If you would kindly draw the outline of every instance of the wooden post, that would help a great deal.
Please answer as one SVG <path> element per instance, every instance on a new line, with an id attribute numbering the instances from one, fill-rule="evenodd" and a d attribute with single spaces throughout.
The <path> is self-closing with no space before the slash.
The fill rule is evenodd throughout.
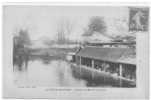
<path id="1" fill-rule="evenodd" d="M 105 72 L 106 63 L 107 62 L 103 61 L 103 71 Z M 104 78 L 104 84 L 106 84 L 105 81 L 105 75 L 103 76 Z"/>
<path id="2" fill-rule="evenodd" d="M 81 75 L 81 55 L 79 59 L 80 59 L 80 65 L 79 63 L 80 71 L 80 77 Z"/>
<path id="3" fill-rule="evenodd" d="M 78 66 L 77 60 L 77 56 L 75 54 L 75 64 L 77 64 Z"/>
<path id="4" fill-rule="evenodd" d="M 91 64 L 93 70 L 94 68 L 94 60 L 92 58 Z M 94 74 L 92 70 L 91 74 L 92 76 L 92 80 L 94 78 Z"/>
<path id="5" fill-rule="evenodd" d="M 120 63 L 119 68 L 120 80 L 120 88 L 122 85 L 122 80 L 121 82 L 122 72 L 122 63 L 121 65 Z"/>

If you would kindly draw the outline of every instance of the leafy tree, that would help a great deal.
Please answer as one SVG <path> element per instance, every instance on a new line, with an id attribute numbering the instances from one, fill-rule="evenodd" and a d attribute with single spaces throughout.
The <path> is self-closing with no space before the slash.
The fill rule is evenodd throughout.
<path id="1" fill-rule="evenodd" d="M 88 23 L 88 28 L 89 29 L 85 30 L 84 36 L 90 36 L 95 32 L 99 32 L 97 33 L 104 34 L 106 31 L 106 27 L 107 29 L 106 24 L 103 17 L 97 16 L 95 16 L 91 18 L 89 24 Z"/>
<path id="2" fill-rule="evenodd" d="M 19 34 L 18 39 L 20 44 L 25 45 L 30 45 L 31 43 L 31 41 L 27 30 L 25 30 L 21 29 L 19 32 Z"/>
<path id="3" fill-rule="evenodd" d="M 18 48 L 29 47 L 27 46 L 31 45 L 31 41 L 27 30 L 20 29 L 20 31 L 19 31 L 17 36 L 14 36 L 14 48 Z"/>
<path id="4" fill-rule="evenodd" d="M 21 68 L 25 62 L 26 69 L 28 64 L 29 59 L 30 49 L 28 47 L 31 43 L 28 33 L 28 31 L 26 30 L 22 30 L 22 28 L 19 32 L 18 36 L 14 36 L 13 41 L 14 44 L 13 49 L 13 65 L 15 65 L 19 66 L 19 67 L 21 71 Z"/>

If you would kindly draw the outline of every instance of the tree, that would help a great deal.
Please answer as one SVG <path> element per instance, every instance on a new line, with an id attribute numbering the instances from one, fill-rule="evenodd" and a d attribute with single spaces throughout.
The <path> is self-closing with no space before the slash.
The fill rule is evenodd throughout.
<path id="1" fill-rule="evenodd" d="M 88 29 L 85 31 L 84 36 L 90 36 L 95 32 L 97 32 L 101 34 L 105 34 L 107 26 L 106 28 L 106 24 L 103 17 L 95 16 L 91 18 L 89 24 L 88 25 Z"/>
<path id="2" fill-rule="evenodd" d="M 64 36 L 65 32 L 64 27 L 64 21 L 62 20 L 60 21 L 59 22 L 57 26 L 57 33 L 58 37 L 57 35 L 58 39 L 58 43 L 63 43 L 65 38 L 65 34 Z"/>
<path id="3" fill-rule="evenodd" d="M 19 37 L 25 46 L 26 45 L 30 45 L 31 43 L 31 41 L 27 30 L 23 30 L 21 29 L 19 33 Z"/>
<path id="4" fill-rule="evenodd" d="M 19 31 L 19 35 L 18 38 L 19 38 L 21 43 L 24 45 L 30 45 L 31 43 L 31 41 L 27 30 L 20 29 L 22 30 Z"/>
<path id="5" fill-rule="evenodd" d="M 69 20 L 66 20 L 65 22 L 65 26 L 66 34 L 69 35 L 70 35 L 74 28 L 74 22 Z"/>
<path id="6" fill-rule="evenodd" d="M 17 36 L 14 36 L 14 39 L 15 43 L 14 41 L 15 44 L 13 45 L 17 46 L 17 45 L 21 46 L 25 47 L 23 46 L 27 46 L 31 45 L 31 41 L 27 30 L 20 29 Z"/>
<path id="7" fill-rule="evenodd" d="M 69 39 L 68 37 L 72 32 L 74 28 L 74 22 L 68 19 L 61 19 L 58 23 L 57 27 L 58 39 L 59 44 L 60 43 L 64 43 L 70 40 Z"/>

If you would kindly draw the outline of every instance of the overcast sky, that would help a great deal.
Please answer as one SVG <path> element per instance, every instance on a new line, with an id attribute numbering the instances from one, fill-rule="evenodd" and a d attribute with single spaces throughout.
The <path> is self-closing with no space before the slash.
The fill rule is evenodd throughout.
<path id="1" fill-rule="evenodd" d="M 114 27 L 114 23 L 112 23 L 112 19 L 118 18 L 123 19 L 127 19 L 128 21 L 128 8 L 126 7 L 92 7 L 88 6 L 84 7 L 76 6 L 61 7 L 51 6 L 5 6 L 4 9 L 4 32 L 5 34 L 10 33 L 14 33 L 21 28 L 28 29 L 29 33 L 30 36 L 32 40 L 35 40 L 41 37 L 46 37 L 54 40 L 57 33 L 56 28 L 57 30 L 57 25 L 62 18 L 72 20 L 70 21 L 74 22 L 74 29 L 73 31 L 69 37 L 75 39 L 79 39 L 81 38 L 81 34 L 83 34 L 83 29 L 86 28 L 90 18 L 93 16 L 101 16 L 108 20 L 106 20 L 106 22 L 108 26 L 110 26 L 108 33 L 116 33 L 116 30 L 112 27 Z"/>

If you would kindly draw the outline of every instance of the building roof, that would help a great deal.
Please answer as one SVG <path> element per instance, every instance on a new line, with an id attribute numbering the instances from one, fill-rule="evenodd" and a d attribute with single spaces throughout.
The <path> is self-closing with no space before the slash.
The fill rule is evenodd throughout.
<path id="1" fill-rule="evenodd" d="M 115 44 L 120 45 L 136 45 L 136 42 L 135 41 L 131 42 L 101 42 L 103 43 L 99 42 L 95 42 L 91 41 L 93 42 L 89 42 L 86 44 L 93 45 L 117 45 Z"/>
<path id="2" fill-rule="evenodd" d="M 129 58 L 131 55 L 135 55 L 136 51 L 135 53 L 135 49 L 131 48 L 121 48 L 113 47 L 115 48 L 107 47 L 109 48 L 97 47 L 93 46 L 90 46 L 86 47 L 80 50 L 77 54 L 79 56 L 86 57 L 94 59 L 97 59 L 105 61 L 117 62 L 121 63 L 119 62 L 123 63 L 134 64 L 126 61 L 124 63 L 124 58 L 123 60 L 124 56 L 125 58 Z M 136 59 L 135 57 L 134 59 Z M 122 61 L 121 59 L 122 58 Z"/>

